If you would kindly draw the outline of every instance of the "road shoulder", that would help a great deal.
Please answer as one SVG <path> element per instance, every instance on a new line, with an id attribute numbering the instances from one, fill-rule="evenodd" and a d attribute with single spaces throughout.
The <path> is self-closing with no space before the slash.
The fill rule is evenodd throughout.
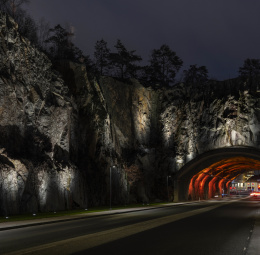
<path id="1" fill-rule="evenodd" d="M 246 254 L 249 255 L 259 255 L 260 248 L 260 244 L 259 240 L 260 236 L 260 210 L 259 208 L 256 217 L 256 219 L 254 227 L 250 240 L 248 248 Z"/>

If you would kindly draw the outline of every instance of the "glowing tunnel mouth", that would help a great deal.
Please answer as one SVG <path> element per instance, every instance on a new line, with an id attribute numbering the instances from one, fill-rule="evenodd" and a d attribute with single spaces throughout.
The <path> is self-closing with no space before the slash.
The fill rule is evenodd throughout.
<path id="1" fill-rule="evenodd" d="M 226 193 L 232 180 L 233 180 L 240 175 L 248 171 L 256 170 L 260 170 L 260 161 L 251 158 L 239 156 L 237 157 L 229 157 L 231 158 L 221 160 L 200 171 L 191 178 L 189 185 L 188 197 L 193 200 L 195 199 L 212 198 L 217 194 L 221 194 Z"/>

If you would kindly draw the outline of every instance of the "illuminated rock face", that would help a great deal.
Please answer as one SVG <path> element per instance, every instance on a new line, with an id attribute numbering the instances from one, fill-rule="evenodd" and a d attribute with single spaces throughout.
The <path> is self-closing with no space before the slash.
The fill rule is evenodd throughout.
<path id="1" fill-rule="evenodd" d="M 260 122 L 259 106 L 260 102 L 258 92 L 249 92 L 247 86 L 238 79 L 220 82 L 210 82 L 206 88 L 196 87 L 191 87 L 180 84 L 172 88 L 145 88 L 135 81 L 129 84 L 124 83 L 108 78 L 102 78 L 100 83 L 108 109 L 112 130 L 111 132 L 114 136 L 115 145 L 113 149 L 117 152 L 117 159 L 138 167 L 142 173 L 142 191 L 138 192 L 139 199 L 145 199 L 165 198 L 167 193 L 166 188 L 167 175 L 171 175 L 177 172 L 187 163 L 198 156 L 206 152 L 222 148 L 246 147 L 259 148 Z M 123 154 L 125 148 L 127 153 Z"/>
<path id="2" fill-rule="evenodd" d="M 168 103 L 161 114 L 161 118 L 164 125 L 163 131 L 164 145 L 176 151 L 176 166 L 177 170 L 186 163 L 200 154 L 204 152 L 224 147 L 243 146 L 249 146 L 259 148 L 260 142 L 260 99 L 258 93 L 249 93 L 246 87 L 238 79 L 227 82 L 222 82 L 209 84 L 209 90 L 199 90 L 188 88 L 190 91 L 185 91 L 184 85 L 180 85 L 179 89 L 175 88 L 177 93 L 171 92 L 171 96 L 168 95 Z M 173 99 L 179 94 L 178 100 Z"/>
<path id="3" fill-rule="evenodd" d="M 161 91 L 154 90 L 150 87 L 146 88 L 140 84 L 137 80 L 131 80 L 127 82 L 123 82 L 107 77 L 100 78 L 100 84 L 105 100 L 107 106 L 107 110 L 110 115 L 112 122 L 112 127 L 119 144 L 121 149 L 140 149 L 151 148 L 152 145 L 158 145 L 158 138 L 160 134 L 159 125 L 159 116 L 161 108 Z"/>
<path id="4" fill-rule="evenodd" d="M 219 148 L 241 145 L 258 148 L 260 144 L 260 130 L 259 119 L 260 101 L 257 93 L 249 93 L 246 87 L 238 80 L 217 83 L 211 82 L 206 88 L 190 87 L 180 84 L 172 88 L 144 87 L 137 80 L 122 81 L 104 76 L 96 80 L 89 81 L 85 66 L 69 62 L 58 62 L 54 70 L 51 63 L 45 55 L 34 48 L 29 41 L 21 37 L 17 32 L 16 23 L 1 13 L 0 18 L 0 183 L 0 214 L 60 210 L 104 204 L 109 204 L 109 173 L 112 166 L 112 203 L 148 202 L 158 199 L 167 199 L 167 181 L 169 181 L 169 193 L 172 194 L 172 181 L 168 176 L 179 171 L 182 166 L 204 152 Z"/>
<path id="5" fill-rule="evenodd" d="M 83 207 L 86 203 L 85 188 L 81 174 L 69 159 L 70 150 L 73 144 L 69 141 L 75 136 L 72 129 L 73 111 L 73 102 L 70 97 L 68 88 L 58 73 L 51 70 L 51 63 L 45 55 L 31 46 L 29 41 L 21 37 L 17 32 L 17 27 L 12 19 L 0 13 L 0 87 L 0 209 L 0 214 L 12 214 L 26 211 L 31 212 L 67 209 L 79 206 Z"/>

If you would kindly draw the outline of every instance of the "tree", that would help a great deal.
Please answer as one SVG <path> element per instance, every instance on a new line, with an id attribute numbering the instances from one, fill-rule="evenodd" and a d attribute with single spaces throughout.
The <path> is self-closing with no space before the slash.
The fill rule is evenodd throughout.
<path id="1" fill-rule="evenodd" d="M 6 12 L 7 12 L 7 5 L 9 1 L 10 0 L 0 0 L 0 10 Z"/>
<path id="2" fill-rule="evenodd" d="M 249 59 L 249 58 L 244 61 L 243 67 L 241 67 L 239 68 L 239 72 L 240 76 L 244 78 L 248 78 L 251 77 L 251 78 L 255 77 L 259 77 L 260 75 L 260 60 L 258 59 Z"/>
<path id="3" fill-rule="evenodd" d="M 0 9 L 5 12 L 11 16 L 16 20 L 16 16 L 19 15 L 19 11 L 22 5 L 30 3 L 30 0 L 0 0 Z"/>
<path id="4" fill-rule="evenodd" d="M 0 0 L 0 10 L 6 13 L 13 18 L 18 25 L 18 32 L 23 36 L 29 39 L 34 45 L 38 45 L 38 38 L 37 33 L 38 29 L 37 25 L 33 19 L 25 10 L 21 8 L 24 4 L 26 4 L 30 3 L 30 0 Z"/>
<path id="5" fill-rule="evenodd" d="M 50 27 L 49 22 L 48 22 L 43 18 L 41 18 L 38 23 L 38 44 L 40 48 L 41 49 L 46 50 L 46 40 L 48 39 L 50 31 Z"/>
<path id="6" fill-rule="evenodd" d="M 88 78 L 92 80 L 93 79 L 96 77 L 96 69 L 95 65 L 89 55 L 82 55 L 82 56 L 79 60 L 79 62 L 85 65 L 86 69 L 88 72 L 87 71 Z"/>
<path id="7" fill-rule="evenodd" d="M 207 66 L 201 66 L 197 67 L 197 65 L 190 65 L 189 69 L 183 71 L 184 75 L 184 82 L 188 84 L 195 85 L 202 85 L 206 83 L 208 79 L 208 71 L 206 67 Z"/>
<path id="8" fill-rule="evenodd" d="M 72 36 L 72 33 L 63 28 L 59 23 L 58 25 L 57 25 L 53 28 L 49 29 L 50 35 L 45 42 L 50 46 L 47 50 L 49 53 L 51 58 L 56 59 L 66 59 L 74 61 L 79 61 L 80 57 L 84 57 L 82 51 L 77 47 L 70 41 L 70 37 Z"/>
<path id="9" fill-rule="evenodd" d="M 34 45 L 38 45 L 38 27 L 36 23 L 29 14 L 25 13 L 27 12 L 22 13 L 22 9 L 19 16 L 18 14 L 16 17 L 16 21 L 18 24 L 18 30 L 20 34 L 30 40 L 30 42 L 34 44 Z"/>
<path id="10" fill-rule="evenodd" d="M 109 61 L 110 51 L 108 47 L 107 46 L 107 42 L 102 39 L 101 40 L 96 42 L 95 47 L 94 58 L 95 56 L 95 65 L 97 69 L 99 74 L 102 76 L 102 75 L 107 73 L 107 69 L 109 65 Z"/>
<path id="11" fill-rule="evenodd" d="M 117 40 L 115 47 L 117 51 L 116 53 L 111 53 L 110 55 L 110 59 L 111 63 L 115 68 L 116 76 L 120 77 L 121 78 L 135 77 L 136 69 L 137 71 L 138 67 L 135 63 L 140 61 L 143 59 L 139 56 L 135 54 L 135 50 L 129 51 L 127 50 L 120 40 Z"/>
<path id="12" fill-rule="evenodd" d="M 260 59 L 249 59 L 249 58 L 245 60 L 243 66 L 239 68 L 239 73 L 242 80 L 247 81 L 250 89 L 256 90 L 259 86 L 260 74 Z"/>
<path id="13" fill-rule="evenodd" d="M 179 70 L 182 66 L 183 62 L 176 54 L 175 52 L 171 50 L 169 46 L 164 44 L 158 49 L 154 49 L 152 52 L 150 60 L 150 66 L 146 67 L 147 71 L 148 78 L 150 82 L 159 83 L 164 85 L 168 85 L 173 84 L 176 75 Z"/>
<path id="14" fill-rule="evenodd" d="M 50 37 L 45 41 L 49 46 L 49 50 L 52 55 L 56 58 L 62 59 L 65 58 L 65 53 L 68 48 L 68 32 L 59 24 L 53 28 L 49 29 Z"/>

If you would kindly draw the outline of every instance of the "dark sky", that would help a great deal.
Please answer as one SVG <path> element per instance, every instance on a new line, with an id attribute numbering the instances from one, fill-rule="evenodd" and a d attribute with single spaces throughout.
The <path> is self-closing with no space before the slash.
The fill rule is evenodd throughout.
<path id="1" fill-rule="evenodd" d="M 238 69 L 246 58 L 260 58 L 260 0 L 254 0 L 130 0 L 31 0 L 31 4 L 26 7 L 33 17 L 38 21 L 42 16 L 53 26 L 59 23 L 64 26 L 71 25 L 75 27 L 75 34 L 74 43 L 86 54 L 91 55 L 94 51 L 95 42 L 103 38 L 108 42 L 109 47 L 112 51 L 117 39 L 121 40 L 128 50 L 133 50 L 145 60 L 149 59 L 151 50 L 158 48 L 163 44 L 168 44 L 184 62 L 184 69 L 193 64 L 204 65 L 208 68 L 210 78 L 215 78 L 221 80 L 236 77 Z"/>

